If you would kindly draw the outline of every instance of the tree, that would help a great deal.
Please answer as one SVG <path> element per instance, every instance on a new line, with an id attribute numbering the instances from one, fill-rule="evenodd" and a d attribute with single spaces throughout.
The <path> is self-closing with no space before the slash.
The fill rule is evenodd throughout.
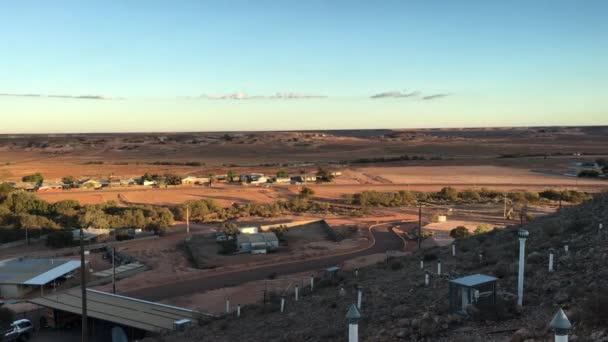
<path id="1" fill-rule="evenodd" d="M 48 234 L 46 241 L 46 245 L 53 248 L 63 248 L 68 247 L 74 245 L 74 237 L 72 232 L 67 230 L 63 230 L 57 231 Z"/>
<path id="2" fill-rule="evenodd" d="M 288 229 L 289 228 L 285 225 L 281 225 L 271 228 L 270 229 L 271 232 L 275 233 L 276 236 L 280 239 L 282 239 L 284 235 L 284 234 Z"/>
<path id="3" fill-rule="evenodd" d="M 278 170 L 276 174 L 277 178 L 285 178 L 289 177 L 289 175 L 287 171 L 285 170 Z"/>
<path id="4" fill-rule="evenodd" d="M 468 237 L 470 234 L 467 228 L 463 226 L 458 226 L 450 231 L 449 236 L 455 239 L 462 239 Z"/>
<path id="5" fill-rule="evenodd" d="M 66 176 L 62 178 L 62 183 L 63 183 L 69 187 L 71 188 L 76 187 L 76 181 L 75 177 L 71 176 Z"/>
<path id="6" fill-rule="evenodd" d="M 598 171 L 594 170 L 583 170 L 578 173 L 578 177 L 596 178 L 599 177 L 600 173 Z"/>
<path id="7" fill-rule="evenodd" d="M 23 183 L 24 182 L 28 182 L 33 183 L 40 184 L 44 181 L 44 177 L 39 173 L 38 172 L 36 173 L 31 175 L 27 175 L 22 178 Z"/>
<path id="8" fill-rule="evenodd" d="M 602 173 L 603 171 L 604 175 L 608 176 L 608 165 L 604 166 L 602 169 Z"/>
<path id="9" fill-rule="evenodd" d="M 328 170 L 322 167 L 319 167 L 316 174 L 318 181 L 323 182 L 330 182 L 334 179 L 334 175 Z"/>
<path id="10" fill-rule="evenodd" d="M 437 195 L 441 199 L 454 202 L 458 200 L 458 195 L 459 195 L 458 191 L 454 188 L 450 187 L 443 187 Z"/>
<path id="11" fill-rule="evenodd" d="M 229 183 L 232 182 L 234 177 L 236 177 L 236 173 L 232 170 L 228 170 L 227 175 L 228 181 Z"/>
<path id="12" fill-rule="evenodd" d="M 308 187 L 304 186 L 299 193 L 299 197 L 303 199 L 307 199 L 311 197 L 315 194 L 314 190 Z"/>
<path id="13" fill-rule="evenodd" d="M 78 225 L 83 228 L 92 227 L 100 229 L 106 229 L 110 228 L 109 218 L 108 217 L 103 210 L 95 206 L 87 206 L 80 212 L 78 219 Z"/>
<path id="14" fill-rule="evenodd" d="M 233 223 L 223 223 L 221 226 L 221 230 L 225 235 L 230 236 L 236 236 L 239 232 L 237 225 Z"/>
<path id="15" fill-rule="evenodd" d="M 9 183 L 0 183 L 0 200 L 2 200 L 2 199 L 13 191 L 14 191 L 14 187 Z"/>
<path id="16" fill-rule="evenodd" d="M 165 182 L 167 185 L 180 185 L 181 183 L 181 177 L 178 176 L 174 174 L 169 173 L 165 173 L 167 174 L 164 174 Z"/>

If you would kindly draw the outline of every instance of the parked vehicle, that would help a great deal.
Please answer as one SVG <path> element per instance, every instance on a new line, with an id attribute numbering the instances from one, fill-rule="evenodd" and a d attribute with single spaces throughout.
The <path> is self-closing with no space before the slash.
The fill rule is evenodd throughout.
<path id="1" fill-rule="evenodd" d="M 27 341 L 33 333 L 33 329 L 34 327 L 31 321 L 26 319 L 19 319 L 21 320 L 14 321 L 6 332 L 4 332 L 3 342 L 23 341 Z"/>

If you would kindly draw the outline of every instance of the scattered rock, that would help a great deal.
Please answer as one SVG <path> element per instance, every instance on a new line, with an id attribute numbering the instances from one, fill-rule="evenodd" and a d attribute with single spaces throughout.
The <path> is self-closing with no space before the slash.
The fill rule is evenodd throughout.
<path id="1" fill-rule="evenodd" d="M 528 339 L 532 337 L 532 336 L 531 332 L 527 329 L 526 328 L 522 328 L 518 330 L 511 336 L 510 342 L 523 342 Z"/>

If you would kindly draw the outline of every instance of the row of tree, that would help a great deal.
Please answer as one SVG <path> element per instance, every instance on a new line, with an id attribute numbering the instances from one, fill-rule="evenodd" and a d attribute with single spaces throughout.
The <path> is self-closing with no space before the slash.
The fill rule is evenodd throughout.
<path id="1" fill-rule="evenodd" d="M 589 194 L 573 190 L 568 190 L 560 191 L 551 189 L 539 192 L 521 191 L 509 192 L 505 192 L 483 188 L 479 190 L 471 189 L 460 191 L 451 187 L 445 187 L 437 192 L 420 192 L 408 191 L 388 192 L 366 191 L 346 196 L 346 201 L 352 204 L 367 206 L 375 206 L 394 207 L 408 205 L 412 205 L 422 202 L 463 203 L 497 203 L 502 201 L 506 198 L 513 203 L 537 203 L 544 200 L 557 201 L 561 200 L 565 202 L 578 203 L 591 198 Z"/>

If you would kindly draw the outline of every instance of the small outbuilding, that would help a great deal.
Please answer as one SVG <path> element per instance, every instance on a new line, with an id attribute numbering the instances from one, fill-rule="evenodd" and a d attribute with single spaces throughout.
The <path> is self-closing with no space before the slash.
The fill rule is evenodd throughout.
<path id="1" fill-rule="evenodd" d="M 9 298 L 21 298 L 37 288 L 44 292 L 45 287 L 54 287 L 54 283 L 58 280 L 80 269 L 81 262 L 78 260 L 65 259 L 27 258 L 15 258 L 0 261 L 0 297 Z"/>
<path id="2" fill-rule="evenodd" d="M 450 312 L 466 315 L 468 306 L 474 304 L 488 304 L 492 305 L 496 304 L 496 288 L 497 278 L 491 276 L 480 274 L 476 274 L 450 280 L 449 287 Z"/>
<path id="3" fill-rule="evenodd" d="M 265 252 L 275 250 L 279 248 L 279 242 L 278 238 L 275 234 L 270 232 L 265 233 L 249 234 L 237 234 L 237 244 L 239 251 L 244 252 L 249 252 L 257 254 L 267 253 Z"/>

